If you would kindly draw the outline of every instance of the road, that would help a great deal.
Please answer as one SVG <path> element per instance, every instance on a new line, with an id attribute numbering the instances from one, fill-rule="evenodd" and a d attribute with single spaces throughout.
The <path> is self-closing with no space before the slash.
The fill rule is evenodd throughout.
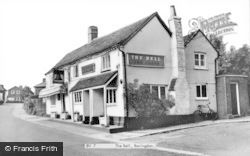
<path id="1" fill-rule="evenodd" d="M 128 149 L 83 149 L 84 144 L 95 143 L 113 143 L 107 141 L 95 139 L 72 133 L 62 130 L 37 124 L 23 120 L 13 116 L 13 111 L 17 106 L 21 109 L 20 104 L 5 104 L 0 106 L 0 142 L 63 142 L 64 148 L 64 156 L 86 156 L 84 155 L 91 156 L 106 156 L 104 155 L 113 156 L 138 156 L 136 155 L 150 156 L 154 155 L 159 156 L 175 156 L 180 154 L 169 153 L 165 151 L 161 151 L 149 149 L 132 149 L 134 150 Z"/>
<path id="2" fill-rule="evenodd" d="M 141 137 L 139 138 L 135 138 L 131 141 L 138 143 L 154 143 L 161 147 L 166 147 L 176 149 L 201 153 L 208 155 L 215 156 L 250 156 L 250 122 L 239 122 L 237 123 L 224 123 L 213 125 L 188 129 L 185 129 L 169 133 L 165 133 L 148 136 Z"/>

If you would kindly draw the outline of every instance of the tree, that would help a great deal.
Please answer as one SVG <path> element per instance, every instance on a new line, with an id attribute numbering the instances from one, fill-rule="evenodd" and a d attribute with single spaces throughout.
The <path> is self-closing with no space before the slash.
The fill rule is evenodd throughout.
<path id="1" fill-rule="evenodd" d="M 34 95 L 34 94 L 31 89 L 30 87 L 26 86 L 22 88 L 22 97 L 24 98 L 28 97 L 32 95 Z"/>
<path id="2" fill-rule="evenodd" d="M 226 67 L 229 66 L 228 61 L 228 59 L 230 59 L 228 56 L 227 52 L 226 51 L 226 45 L 223 40 L 223 39 L 222 35 L 221 37 L 216 37 L 215 35 L 211 35 L 208 37 L 210 41 L 215 48 L 219 53 L 218 64 L 219 74 L 222 74 L 226 73 Z"/>
<path id="3" fill-rule="evenodd" d="M 236 74 L 242 74 L 250 76 L 250 47 L 246 44 L 237 50 L 231 51 L 231 59 L 229 61 L 230 65 L 231 66 L 227 67 L 227 73 Z"/>

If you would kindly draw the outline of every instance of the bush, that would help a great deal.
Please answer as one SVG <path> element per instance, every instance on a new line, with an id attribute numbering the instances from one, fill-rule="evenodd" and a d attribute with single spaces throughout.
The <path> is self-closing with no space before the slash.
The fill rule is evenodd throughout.
<path id="1" fill-rule="evenodd" d="M 170 108 L 174 106 L 174 100 L 170 95 L 166 98 L 168 99 L 159 99 L 156 94 L 150 92 L 150 86 L 145 84 L 138 86 L 135 82 L 134 84 L 130 83 L 129 83 L 127 88 L 128 88 L 127 92 L 128 100 L 129 107 L 132 107 L 136 112 L 138 117 L 149 117 L 160 116 L 168 114 Z"/>

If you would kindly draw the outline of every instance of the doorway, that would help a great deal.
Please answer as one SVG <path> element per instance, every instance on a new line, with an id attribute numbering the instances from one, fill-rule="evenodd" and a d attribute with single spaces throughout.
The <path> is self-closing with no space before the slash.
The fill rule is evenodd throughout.
<path id="1" fill-rule="evenodd" d="M 239 94 L 238 83 L 230 83 L 231 97 L 232 114 L 233 115 L 240 115 L 240 107 L 239 98 Z"/>

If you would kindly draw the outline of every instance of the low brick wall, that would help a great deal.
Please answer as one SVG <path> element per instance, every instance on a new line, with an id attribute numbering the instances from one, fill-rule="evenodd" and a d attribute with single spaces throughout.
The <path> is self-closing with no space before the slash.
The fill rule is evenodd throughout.
<path id="1" fill-rule="evenodd" d="M 114 129 L 109 133 L 115 133 L 125 131 L 136 130 L 145 129 L 149 129 L 165 127 L 183 124 L 194 123 L 195 121 L 195 116 L 192 114 L 188 115 L 169 115 L 158 117 L 142 117 L 138 118 L 134 117 L 126 117 L 125 119 L 124 128 L 118 129 Z"/>

